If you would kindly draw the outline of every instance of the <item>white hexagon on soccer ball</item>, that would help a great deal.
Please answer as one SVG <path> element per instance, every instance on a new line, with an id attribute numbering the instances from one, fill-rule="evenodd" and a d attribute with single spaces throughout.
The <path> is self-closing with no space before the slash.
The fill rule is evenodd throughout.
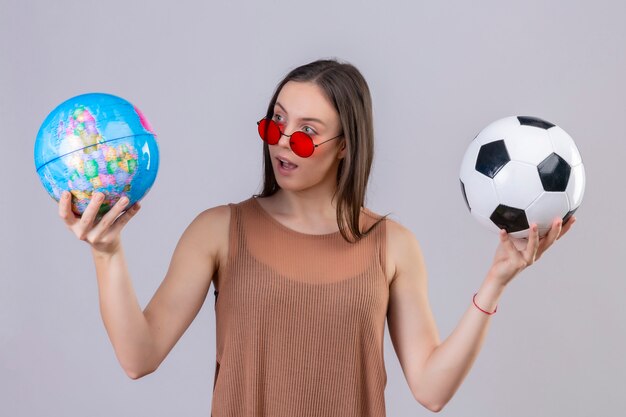
<path id="1" fill-rule="evenodd" d="M 519 122 L 516 117 L 506 117 L 495 121 L 491 123 L 482 130 L 479 133 L 475 139 L 481 146 L 491 142 L 505 139 L 505 137 L 509 132 L 514 131 L 519 128 Z"/>
<path id="2" fill-rule="evenodd" d="M 581 162 L 579 165 L 572 167 L 568 184 L 565 193 L 566 191 L 569 200 L 570 210 L 576 209 L 581 205 L 584 194 L 585 186 L 585 173 L 584 166 Z"/>
<path id="3" fill-rule="evenodd" d="M 555 153 L 564 159 L 572 167 L 582 163 L 582 159 L 578 149 L 574 141 L 569 134 L 565 132 L 560 126 L 554 126 L 547 131 Z"/>
<path id="4" fill-rule="evenodd" d="M 544 191 L 539 174 L 535 165 L 517 161 L 509 161 L 497 174 L 493 179 L 500 203 L 505 205 L 523 210 L 527 208 L 531 203 L 541 195 Z M 518 183 L 519 187 L 511 186 Z"/>
<path id="5" fill-rule="evenodd" d="M 563 192 L 544 192 L 525 209 L 529 224 L 536 223 L 540 230 L 546 230 L 550 228 L 555 218 L 563 218 L 570 210 L 569 201 L 567 195 Z"/>
<path id="6" fill-rule="evenodd" d="M 482 215 L 488 217 L 499 204 L 499 198 L 492 179 L 474 170 L 473 172 L 469 172 L 462 180 L 465 190 L 464 190 L 467 202 L 472 213 L 477 213 Z"/>
<path id="7" fill-rule="evenodd" d="M 530 126 L 521 126 L 516 129 L 509 131 L 504 139 L 505 144 L 510 158 L 516 161 L 525 162 L 536 166 L 554 151 L 549 135 L 546 130 Z"/>

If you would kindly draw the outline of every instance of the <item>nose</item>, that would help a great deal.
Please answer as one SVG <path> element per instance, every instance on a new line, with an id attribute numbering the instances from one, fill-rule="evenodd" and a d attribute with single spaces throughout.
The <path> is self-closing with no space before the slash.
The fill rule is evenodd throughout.
<path id="1" fill-rule="evenodd" d="M 281 135 L 277 144 L 278 145 L 285 147 L 289 147 L 290 145 L 289 146 L 291 135 L 289 134 L 284 133 L 286 132 L 281 131 Z"/>

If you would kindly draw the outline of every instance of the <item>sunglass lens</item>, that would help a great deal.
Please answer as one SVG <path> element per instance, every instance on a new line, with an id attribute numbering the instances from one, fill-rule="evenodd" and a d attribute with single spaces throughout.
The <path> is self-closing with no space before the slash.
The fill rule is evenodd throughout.
<path id="1" fill-rule="evenodd" d="M 261 138 L 269 144 L 277 144 L 281 136 L 281 133 L 279 127 L 274 121 L 266 119 L 262 119 L 258 125 L 258 132 Z"/>
<path id="2" fill-rule="evenodd" d="M 313 143 L 309 136 L 302 132 L 297 131 L 293 133 L 290 139 L 290 146 L 295 154 L 301 157 L 308 157 L 313 154 L 314 147 Z"/>

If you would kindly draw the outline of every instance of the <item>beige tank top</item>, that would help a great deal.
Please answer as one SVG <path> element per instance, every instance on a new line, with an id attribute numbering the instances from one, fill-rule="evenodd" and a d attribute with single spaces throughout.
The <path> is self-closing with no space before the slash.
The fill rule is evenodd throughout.
<path id="1" fill-rule="evenodd" d="M 356 243 L 345 242 L 340 232 L 321 235 L 304 234 L 286 227 L 265 211 L 254 197 L 236 204 L 230 204 L 231 212 L 228 259 L 215 281 L 216 358 L 211 417 L 385 417 L 384 392 L 387 380 L 383 351 L 385 322 L 388 304 L 389 290 L 385 274 L 385 220 L 378 223 L 367 236 Z M 370 211 L 363 209 L 367 226 L 379 218 Z"/>

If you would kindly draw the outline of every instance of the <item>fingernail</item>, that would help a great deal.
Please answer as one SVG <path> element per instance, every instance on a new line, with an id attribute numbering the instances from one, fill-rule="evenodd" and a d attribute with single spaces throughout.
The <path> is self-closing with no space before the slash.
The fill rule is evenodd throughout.
<path id="1" fill-rule="evenodd" d="M 128 204 L 129 200 L 127 197 L 123 197 L 120 199 L 120 203 L 122 206 L 126 206 Z"/>

